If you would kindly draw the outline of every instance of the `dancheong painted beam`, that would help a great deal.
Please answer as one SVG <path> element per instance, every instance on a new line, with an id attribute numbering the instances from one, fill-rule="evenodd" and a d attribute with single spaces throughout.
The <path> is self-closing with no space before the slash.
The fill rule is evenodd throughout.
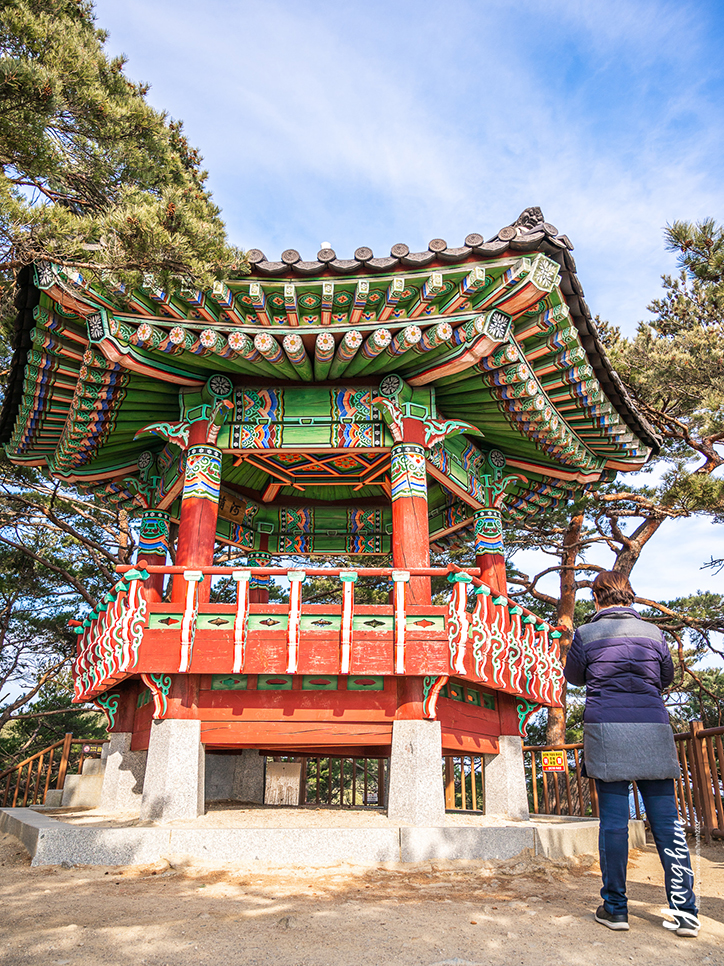
<path id="1" fill-rule="evenodd" d="M 396 244 L 387 258 L 360 247 L 349 261 L 324 248 L 308 263 L 290 249 L 276 262 L 250 251 L 251 275 L 241 280 L 217 282 L 210 291 L 162 291 L 150 277 L 137 290 L 51 264 L 34 265 L 20 272 L 15 353 L 0 428 L 6 455 L 139 516 L 140 546 L 136 568 L 126 568 L 100 607 L 77 623 L 76 697 L 103 706 L 113 730 L 131 733 L 134 750 L 149 746 L 152 720 L 198 718 L 206 748 L 262 748 L 303 754 L 356 749 L 388 754 L 394 720 L 439 718 L 444 749 L 496 753 L 501 735 L 517 735 L 534 708 L 560 704 L 562 681 L 556 630 L 507 596 L 503 550 L 504 529 L 643 465 L 659 443 L 607 360 L 578 282 L 569 242 L 532 207 L 489 241 L 473 233 L 456 249 L 437 238 L 420 254 Z M 319 572 L 337 583 L 336 603 L 321 605 L 305 600 L 306 582 Z M 430 551 L 469 546 L 468 567 L 446 571 L 430 566 Z M 370 577 L 388 580 L 389 604 L 354 603 Z M 235 601 L 209 604 L 213 576 L 235 581 Z M 235 569 L 215 567 L 215 551 L 226 545 L 246 564 Z M 276 578 L 289 588 L 288 603 L 269 604 L 267 587 Z M 431 577 L 448 576 L 448 602 L 432 603 Z M 329 566 L 343 555 L 347 570 Z"/>

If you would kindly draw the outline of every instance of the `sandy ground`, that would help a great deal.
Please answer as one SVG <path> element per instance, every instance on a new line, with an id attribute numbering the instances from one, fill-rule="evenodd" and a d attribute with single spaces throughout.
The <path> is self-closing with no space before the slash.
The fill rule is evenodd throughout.
<path id="1" fill-rule="evenodd" d="M 596 866 L 566 868 L 539 859 L 455 868 L 438 862 L 405 869 L 297 869 L 265 874 L 239 869 L 206 870 L 171 866 L 31 868 L 28 855 L 15 838 L 0 835 L 0 962 L 5 966 L 249 966 L 398 966 L 572 966 L 582 964 L 669 966 L 724 963 L 724 845 L 702 846 L 700 857 L 702 929 L 698 939 L 679 939 L 661 928 L 662 873 L 653 847 L 632 855 L 629 871 L 630 933 L 614 933 L 592 920 L 600 885 Z"/>

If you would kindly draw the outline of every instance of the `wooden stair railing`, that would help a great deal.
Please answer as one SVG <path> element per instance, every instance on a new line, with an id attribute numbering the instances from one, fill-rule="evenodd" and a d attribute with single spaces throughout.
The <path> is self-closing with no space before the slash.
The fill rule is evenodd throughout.
<path id="1" fill-rule="evenodd" d="M 54 776 L 56 790 L 63 790 L 74 745 L 81 747 L 77 770 L 78 775 L 82 772 L 83 762 L 87 756 L 87 749 L 103 746 L 107 739 L 74 739 L 72 733 L 66 733 L 63 739 L 56 742 L 0 773 L 0 807 L 12 807 L 44 804 Z"/>

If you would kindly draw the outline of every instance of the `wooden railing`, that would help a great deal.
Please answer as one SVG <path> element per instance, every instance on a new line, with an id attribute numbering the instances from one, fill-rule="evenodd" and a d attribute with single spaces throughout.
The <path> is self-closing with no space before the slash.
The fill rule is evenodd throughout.
<path id="1" fill-rule="evenodd" d="M 485 812 L 484 759 L 482 755 L 459 755 L 451 756 L 447 755 L 443 758 L 445 798 L 445 810 L 472 811 Z"/>
<path id="2" fill-rule="evenodd" d="M 0 774 L 0 792 L 2 796 L 1 807 L 29 806 L 43 804 L 54 780 L 56 790 L 62 790 L 69 770 L 77 766 L 77 773 L 81 774 L 84 761 L 91 751 L 99 751 L 107 739 L 74 739 L 72 733 L 67 733 L 62 739 L 18 763 Z"/>
<path id="3" fill-rule="evenodd" d="M 676 746 L 682 773 L 680 779 L 676 782 L 677 802 L 682 822 L 688 832 L 696 832 L 697 823 L 707 842 L 712 838 L 724 838 L 724 747 L 723 743 L 724 727 L 704 729 L 701 721 L 691 721 L 689 731 L 675 735 Z"/>
<path id="4" fill-rule="evenodd" d="M 698 827 L 705 838 L 724 838 L 724 727 L 705 729 L 700 721 L 692 721 L 690 730 L 674 736 L 681 769 L 681 776 L 675 783 L 679 814 L 687 832 L 694 833 Z M 582 774 L 581 762 L 582 743 L 557 745 L 524 746 L 530 808 L 533 813 L 598 817 L 598 804 L 594 780 L 585 778 Z M 564 752 L 567 768 L 562 772 L 543 772 L 540 758 L 543 752 Z M 633 783 L 633 810 L 637 819 L 642 817 L 641 803 L 637 785 Z"/>
<path id="5" fill-rule="evenodd" d="M 441 677 L 473 675 L 532 703 L 559 707 L 564 678 L 558 649 L 561 632 L 504 594 L 497 594 L 479 578 L 480 568 L 463 569 L 453 566 L 400 570 L 388 567 L 347 570 L 313 567 L 302 569 L 251 567 L 244 569 L 210 567 L 195 571 L 177 567 L 117 568 L 125 575 L 103 602 L 77 627 L 77 654 L 73 669 L 76 701 L 94 700 L 131 674 L 208 673 L 309 673 L 304 665 L 318 673 L 348 675 L 364 650 L 376 646 L 375 661 L 381 673 Z M 410 603 L 407 584 L 418 577 L 446 577 L 451 587 L 448 605 Z M 283 605 L 251 602 L 251 581 L 284 576 L 290 583 L 289 601 Z M 149 575 L 168 574 L 183 582 L 183 601 L 147 601 L 143 584 Z M 390 604 L 355 605 L 355 584 L 358 578 L 387 578 L 391 587 Z M 305 579 L 319 576 L 337 579 L 341 603 L 317 604 L 302 600 Z M 199 590 L 202 580 L 226 576 L 236 583 L 236 602 L 203 604 Z M 437 692 L 433 687 L 424 714 L 434 718 Z M 324 651 L 323 666 L 310 658 L 316 647 Z M 275 644 L 273 658 L 269 656 L 269 644 Z"/>
<path id="6" fill-rule="evenodd" d="M 598 804 L 594 781 L 583 776 L 582 771 L 582 743 L 534 746 L 523 746 L 529 795 L 529 805 L 533 813 L 538 814 L 572 815 L 598 817 Z M 543 752 L 560 752 L 564 754 L 566 769 L 562 772 L 545 772 L 542 766 L 542 756 Z"/>
<path id="7" fill-rule="evenodd" d="M 319 807 L 356 807 L 383 808 L 386 803 L 386 777 L 389 760 L 385 758 L 328 757 L 303 757 L 300 804 Z"/>

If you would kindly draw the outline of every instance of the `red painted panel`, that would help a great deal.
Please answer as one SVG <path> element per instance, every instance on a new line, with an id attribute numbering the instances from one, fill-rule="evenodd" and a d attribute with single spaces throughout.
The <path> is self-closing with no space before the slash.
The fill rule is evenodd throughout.
<path id="1" fill-rule="evenodd" d="M 338 722 L 341 730 L 356 722 L 391 722 L 395 717 L 397 705 L 395 690 L 379 692 L 358 692 L 336 691 L 318 692 L 296 690 L 286 691 L 218 691 L 202 690 L 199 695 L 198 717 L 210 721 L 270 722 L 274 721 L 303 722 Z"/>
<path id="2" fill-rule="evenodd" d="M 485 735 L 497 738 L 500 733 L 500 720 L 498 711 L 475 706 L 445 698 L 439 698 L 437 705 L 437 716 L 441 723 L 442 729 L 464 733 L 476 736 Z"/>
<path id="3" fill-rule="evenodd" d="M 148 728 L 140 731 L 134 731 L 134 732 L 131 742 L 131 751 L 136 751 L 147 750 L 149 746 L 150 736 L 150 724 Z"/>
<path id="4" fill-rule="evenodd" d="M 216 746 L 230 746 L 296 748 L 375 746 L 390 746 L 392 724 L 370 724 L 348 725 L 342 729 L 334 724 L 324 723 L 280 721 L 266 722 L 247 722 L 235 721 L 219 722 L 203 720 L 201 726 L 201 739 L 204 744 Z"/>
<path id="5" fill-rule="evenodd" d="M 499 743 L 497 738 L 482 736 L 472 736 L 456 730 L 442 730 L 442 748 L 445 753 L 460 754 L 499 754 Z"/>

